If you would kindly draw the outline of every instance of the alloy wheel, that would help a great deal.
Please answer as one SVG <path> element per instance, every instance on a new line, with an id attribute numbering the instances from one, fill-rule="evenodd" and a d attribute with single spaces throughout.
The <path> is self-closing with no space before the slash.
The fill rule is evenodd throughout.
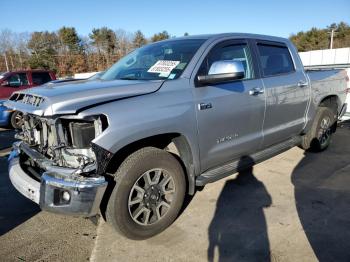
<path id="1" fill-rule="evenodd" d="M 139 179 L 136 181 L 131 189 L 128 200 L 128 204 L 129 214 L 135 223 L 145 226 L 153 224 L 159 221 L 166 215 L 170 208 L 176 192 L 175 183 L 173 178 L 165 169 L 157 168 L 148 171 L 141 175 Z"/>

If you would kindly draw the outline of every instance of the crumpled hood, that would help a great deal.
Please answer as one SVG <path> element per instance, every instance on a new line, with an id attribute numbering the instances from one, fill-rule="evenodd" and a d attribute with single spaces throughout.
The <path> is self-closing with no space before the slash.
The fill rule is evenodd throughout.
<path id="1" fill-rule="evenodd" d="M 164 81 L 159 80 L 155 81 L 121 80 L 105 81 L 101 80 L 89 81 L 81 81 L 62 83 L 50 85 L 46 85 L 20 91 L 13 94 L 9 100 L 5 102 L 6 106 L 13 109 L 42 116 L 49 116 L 61 114 L 73 114 L 84 108 L 107 102 L 111 102 L 119 99 L 146 94 L 157 91 L 161 86 Z"/>

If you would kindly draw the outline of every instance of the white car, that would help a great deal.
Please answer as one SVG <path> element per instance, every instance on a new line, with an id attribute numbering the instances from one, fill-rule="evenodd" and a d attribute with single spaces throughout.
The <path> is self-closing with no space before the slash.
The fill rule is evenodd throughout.
<path id="1" fill-rule="evenodd" d="M 349 120 L 350 120 L 350 68 L 346 69 L 348 77 L 347 80 L 347 95 L 345 103 L 347 103 L 348 107 L 347 106 L 347 110 L 343 117 L 341 119 L 342 121 Z"/>

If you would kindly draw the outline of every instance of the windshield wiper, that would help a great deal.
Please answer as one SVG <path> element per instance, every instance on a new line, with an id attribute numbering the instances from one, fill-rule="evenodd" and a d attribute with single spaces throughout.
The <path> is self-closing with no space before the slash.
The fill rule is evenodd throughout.
<path id="1" fill-rule="evenodd" d="M 138 78 L 132 77 L 121 77 L 116 79 L 123 80 L 140 80 Z"/>

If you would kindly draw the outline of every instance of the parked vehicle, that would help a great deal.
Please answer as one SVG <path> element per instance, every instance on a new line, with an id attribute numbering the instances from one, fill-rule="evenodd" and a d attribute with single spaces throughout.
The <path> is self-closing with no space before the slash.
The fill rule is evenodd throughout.
<path id="1" fill-rule="evenodd" d="M 43 210 L 66 214 L 81 215 L 86 217 L 98 214 L 101 206 L 108 222 L 119 232 L 132 239 L 145 239 L 163 231 L 175 220 L 182 206 L 185 194 L 195 194 L 197 188 L 235 173 L 238 167 L 243 169 L 276 155 L 294 146 L 299 146 L 307 150 L 321 151 L 327 148 L 336 129 L 337 118 L 343 115 L 346 109 L 345 98 L 346 76 L 343 70 L 315 71 L 306 74 L 295 48 L 289 40 L 276 37 L 246 34 L 220 34 L 218 35 L 190 36 L 153 43 L 134 51 L 115 64 L 97 80 L 73 82 L 49 87 L 40 87 L 14 93 L 5 104 L 9 107 L 23 112 L 25 116 L 21 131 L 16 135 L 21 141 L 14 144 L 9 160 L 9 175 L 14 187 L 26 197 L 39 204 Z"/>
<path id="2" fill-rule="evenodd" d="M 48 86 L 49 86 L 62 83 L 71 82 L 82 80 L 84 79 L 69 78 L 65 78 L 63 79 L 58 79 L 50 81 L 44 84 Z"/>
<path id="3" fill-rule="evenodd" d="M 59 84 L 64 83 L 78 81 L 91 80 L 95 80 L 99 78 L 105 71 L 100 71 L 102 72 L 97 72 L 97 73 L 87 78 L 81 79 L 83 78 L 68 78 L 52 80 L 52 81 L 46 83 L 45 85 L 50 86 Z"/>
<path id="4" fill-rule="evenodd" d="M 5 126 L 10 125 L 15 128 L 20 128 L 22 121 L 22 113 L 17 111 L 11 110 L 3 106 L 3 102 L 11 96 L 13 92 L 20 90 L 29 88 L 40 85 L 52 80 L 56 79 L 55 75 L 52 71 L 42 70 L 24 70 L 20 71 L 6 72 L 0 74 L 0 126 Z"/>
<path id="5" fill-rule="evenodd" d="M 347 77 L 348 83 L 347 94 L 346 101 L 345 102 L 349 105 L 350 105 L 350 68 L 348 68 L 346 69 L 347 73 Z M 350 106 L 349 106 L 348 106 L 346 111 L 344 115 L 341 119 L 341 120 L 346 121 L 346 120 L 350 120 Z"/>

